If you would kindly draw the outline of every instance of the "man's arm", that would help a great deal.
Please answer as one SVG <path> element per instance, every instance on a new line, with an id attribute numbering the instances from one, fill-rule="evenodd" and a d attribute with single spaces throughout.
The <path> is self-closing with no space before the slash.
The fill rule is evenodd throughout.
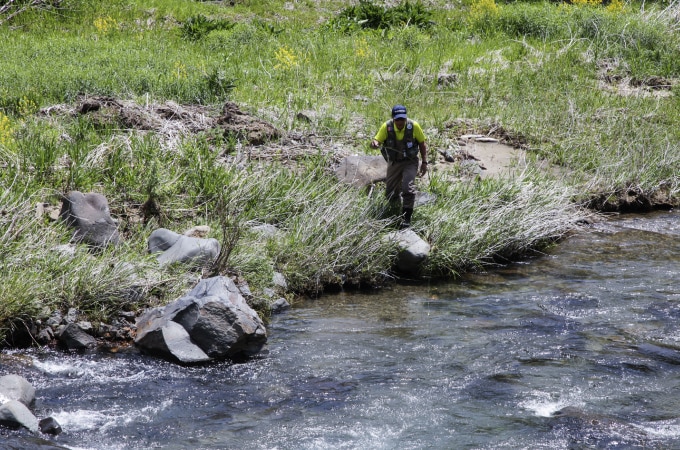
<path id="1" fill-rule="evenodd" d="M 387 122 L 383 123 L 373 139 L 370 144 L 372 148 L 379 148 L 382 144 L 387 138 Z"/>
<path id="2" fill-rule="evenodd" d="M 426 173 L 428 168 L 427 153 L 427 145 L 425 141 L 419 143 L 419 149 L 421 157 L 420 175 L 422 176 Z"/>

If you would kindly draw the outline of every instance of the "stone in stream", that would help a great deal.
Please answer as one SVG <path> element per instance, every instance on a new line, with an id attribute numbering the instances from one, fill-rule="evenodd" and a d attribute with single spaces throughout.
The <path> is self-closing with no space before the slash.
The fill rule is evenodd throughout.
<path id="1" fill-rule="evenodd" d="M 597 448 L 655 448 L 653 438 L 649 436 L 645 430 L 633 424 L 619 418 L 602 414 L 594 414 L 573 406 L 567 406 L 553 413 L 548 420 L 549 426 L 553 429 L 558 429 L 560 434 L 568 438 L 571 444 L 569 448 L 592 448 L 590 444 L 594 442 L 598 444 Z"/>
<path id="2" fill-rule="evenodd" d="M 256 355 L 268 340 L 263 322 L 257 314 L 247 303 L 232 280 L 225 277 L 215 277 L 201 280 L 194 288 L 183 297 L 162 308 L 155 308 L 148 310 L 138 318 L 135 343 L 144 352 L 186 364 Z"/>
<path id="3" fill-rule="evenodd" d="M 61 434 L 62 430 L 61 426 L 59 424 L 55 419 L 51 417 L 47 417 L 39 421 L 39 427 L 41 432 L 45 434 L 57 435 Z"/>
<path id="4" fill-rule="evenodd" d="M 0 377 L 0 403 L 3 402 L 14 400 L 18 401 L 28 407 L 35 401 L 35 389 L 26 379 L 19 375 L 14 374 L 10 374 Z"/>
<path id="5" fill-rule="evenodd" d="M 39 424 L 38 420 L 28 408 L 26 405 L 16 400 L 12 400 L 0 405 L 0 425 L 15 428 L 25 427 L 31 431 L 37 432 L 39 428 Z"/>
<path id="6" fill-rule="evenodd" d="M 396 267 L 401 272 L 407 274 L 414 274 L 419 272 L 422 265 L 430 254 L 430 246 L 427 242 L 420 238 L 416 232 L 411 229 L 406 229 L 389 233 L 385 237 L 385 239 L 396 242 L 400 250 L 397 257 Z"/>
<path id="7" fill-rule="evenodd" d="M 143 334 L 136 339 L 136 344 L 147 352 L 156 355 L 173 359 L 185 364 L 192 364 L 210 361 L 211 358 L 199 347 L 192 342 L 190 336 L 183 326 L 175 322 L 164 316 L 159 316 L 145 323 L 147 330 L 144 330 Z"/>

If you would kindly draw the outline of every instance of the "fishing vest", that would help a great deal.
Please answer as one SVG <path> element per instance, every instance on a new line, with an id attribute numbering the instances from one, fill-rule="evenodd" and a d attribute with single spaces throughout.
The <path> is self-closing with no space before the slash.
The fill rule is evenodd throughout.
<path id="1" fill-rule="evenodd" d="M 383 144 L 381 152 L 387 162 L 397 161 L 401 161 L 405 159 L 417 159 L 419 148 L 413 134 L 413 124 L 412 120 L 408 119 L 405 128 L 403 140 L 397 140 L 395 127 L 393 119 L 387 122 L 387 138 Z"/>

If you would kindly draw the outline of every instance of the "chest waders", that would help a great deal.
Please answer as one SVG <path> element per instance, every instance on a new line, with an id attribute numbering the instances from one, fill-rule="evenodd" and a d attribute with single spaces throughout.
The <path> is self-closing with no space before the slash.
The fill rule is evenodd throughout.
<path id="1" fill-rule="evenodd" d="M 393 119 L 387 122 L 387 137 L 381 149 L 381 153 L 387 162 L 402 161 L 408 159 L 410 160 L 417 159 L 419 149 L 416 141 L 413 135 L 413 122 L 408 118 L 405 127 L 404 136 L 402 140 L 397 140 Z"/>

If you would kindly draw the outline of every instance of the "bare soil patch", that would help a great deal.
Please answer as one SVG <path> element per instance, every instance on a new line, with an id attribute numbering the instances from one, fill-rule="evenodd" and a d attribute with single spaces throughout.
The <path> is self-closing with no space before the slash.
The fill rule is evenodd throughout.
<path id="1" fill-rule="evenodd" d="M 677 80 L 670 79 L 658 76 L 653 76 L 641 79 L 630 75 L 627 67 L 621 67 L 621 62 L 617 60 L 609 59 L 598 61 L 598 72 L 599 86 L 602 90 L 626 97 L 648 97 L 663 98 L 672 96 L 672 89 Z"/>

